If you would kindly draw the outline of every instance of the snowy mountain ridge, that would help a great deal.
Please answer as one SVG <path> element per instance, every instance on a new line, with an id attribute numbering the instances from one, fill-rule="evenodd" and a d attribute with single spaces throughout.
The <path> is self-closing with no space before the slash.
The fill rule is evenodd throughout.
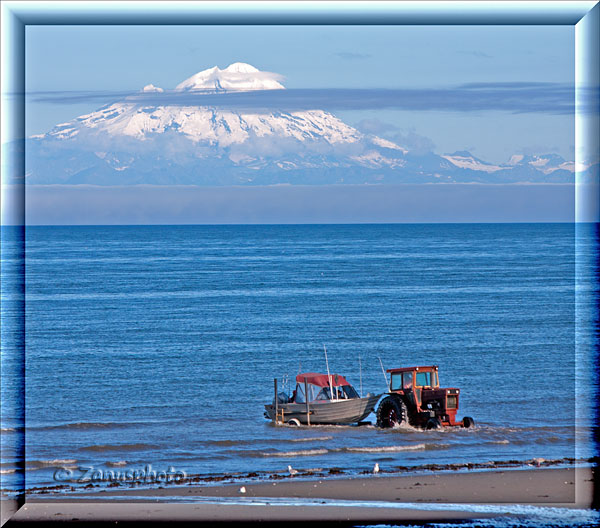
<path id="1" fill-rule="evenodd" d="M 48 133 L 28 138 L 28 182 L 35 183 L 89 183 L 117 185 L 139 183 L 221 185 L 290 183 L 297 184 L 351 183 L 522 182 L 573 181 L 575 165 L 557 155 L 531 156 L 514 155 L 506 164 L 489 164 L 467 152 L 439 155 L 433 153 L 417 154 L 389 139 L 361 132 L 325 110 L 279 111 L 234 110 L 211 106 L 156 104 L 168 91 L 148 83 L 140 92 L 152 94 L 153 102 L 126 98 L 56 126 Z M 223 69 L 215 67 L 200 71 L 180 83 L 170 92 L 221 93 L 261 90 L 285 90 L 278 74 L 261 71 L 248 64 L 236 62 Z"/>

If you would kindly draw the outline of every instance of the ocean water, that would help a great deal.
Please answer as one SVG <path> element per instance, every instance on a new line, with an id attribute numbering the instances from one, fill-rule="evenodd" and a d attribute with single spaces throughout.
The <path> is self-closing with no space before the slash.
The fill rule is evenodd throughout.
<path id="1" fill-rule="evenodd" d="M 369 471 L 377 461 L 383 470 L 427 464 L 480 463 L 538 458 L 549 460 L 592 456 L 590 403 L 596 392 L 593 317 L 590 302 L 576 305 L 576 290 L 590 297 L 598 281 L 589 262 L 598 232 L 595 226 L 581 227 L 566 224 L 454 224 L 446 225 L 182 226 L 78 227 L 31 227 L 26 229 L 25 349 L 26 488 L 55 485 L 59 468 L 130 469 L 152 468 L 204 475 L 286 471 L 288 464 L 299 470 L 340 468 L 348 474 Z M 299 371 L 326 371 L 323 345 L 327 346 L 330 370 L 343 375 L 361 392 L 384 393 L 385 383 L 379 360 L 387 367 L 438 364 L 441 385 L 461 388 L 459 416 L 472 415 L 477 427 L 424 431 L 406 427 L 383 431 L 371 426 L 274 427 L 263 415 L 263 406 L 273 399 L 273 378 L 293 380 Z M 3 392 L 2 441 L 8 446 L 17 436 L 9 394 Z M 15 238 L 3 232 L 3 274 L 19 267 L 19 256 L 8 251 Z M 10 487 L 17 461 L 2 455 L 3 488 Z M 3 287 L 3 308 L 18 293 Z M 576 268 L 576 253 L 584 264 Z"/>

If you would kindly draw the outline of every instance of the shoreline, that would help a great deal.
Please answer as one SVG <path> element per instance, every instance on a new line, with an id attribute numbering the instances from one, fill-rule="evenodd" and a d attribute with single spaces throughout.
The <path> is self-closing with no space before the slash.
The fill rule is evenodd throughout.
<path id="1" fill-rule="evenodd" d="M 375 475 L 315 480 L 301 480 L 294 477 L 284 481 L 228 484 L 219 486 L 173 486 L 149 489 L 115 489 L 73 494 L 29 495 L 25 504 L 11 519 L 25 524 L 46 521 L 76 521 L 106 523 L 137 521 L 170 521 L 202 523 L 234 522 L 271 523 L 300 521 L 322 523 L 336 521 L 340 525 L 387 523 L 422 523 L 432 521 L 464 522 L 510 516 L 537 516 L 541 519 L 554 518 L 552 526 L 568 525 L 576 519 L 576 526 L 597 518 L 597 512 L 592 511 L 594 468 L 589 467 L 506 470 L 395 476 Z"/>
<path id="2" fill-rule="evenodd" d="M 228 483 L 219 486 L 195 485 L 171 485 L 150 488 L 108 489 L 55 494 L 51 502 L 70 502 L 81 499 L 93 502 L 112 500 L 125 501 L 129 498 L 136 500 L 178 499 L 215 498 L 285 498 L 383 502 L 465 504 L 520 504 L 588 508 L 592 506 L 593 488 L 593 467 L 572 467 L 568 468 L 503 469 L 469 472 L 417 474 L 388 476 L 384 474 L 336 478 L 304 479 L 296 475 L 284 480 Z M 30 494 L 27 502 L 41 502 L 50 498 L 49 494 Z"/>
<path id="3" fill-rule="evenodd" d="M 433 472 L 429 474 L 375 475 L 313 479 L 304 479 L 294 476 L 284 480 L 228 483 L 220 485 L 176 485 L 147 489 L 107 489 L 75 493 L 29 494 L 26 503 L 12 518 L 22 524 L 61 520 L 106 523 L 136 521 L 172 521 L 202 523 L 228 522 L 271 523 L 300 521 L 322 523 L 334 521 L 344 524 L 402 523 L 436 521 L 462 522 L 507 516 L 538 516 L 564 519 L 563 526 L 568 526 L 573 518 L 585 521 L 589 518 L 597 520 L 597 512 L 593 511 L 595 467 L 574 466 L 566 468 L 506 468 L 469 472 Z"/>
<path id="4" fill-rule="evenodd" d="M 285 470 L 261 471 L 214 474 L 189 474 L 179 481 L 164 482 L 141 480 L 124 480 L 119 477 L 119 467 L 106 470 L 115 472 L 114 478 L 108 478 L 99 481 L 90 479 L 84 480 L 71 479 L 53 485 L 35 486 L 27 489 L 26 494 L 33 496 L 57 493 L 61 494 L 80 493 L 84 492 L 97 493 L 116 488 L 123 490 L 140 492 L 164 487 L 174 489 L 186 486 L 192 487 L 205 486 L 210 488 L 240 483 L 255 483 L 278 481 L 293 479 L 297 481 L 302 479 L 314 481 L 320 479 L 332 480 L 357 478 L 372 475 L 372 471 L 366 470 L 356 471 L 349 468 L 329 467 L 319 467 L 310 469 L 299 469 L 293 477 Z M 381 467 L 378 477 L 389 476 L 408 476 L 449 473 L 454 474 L 491 471 L 503 469 L 520 471 L 535 468 L 545 468 L 556 467 L 561 468 L 593 466 L 598 462 L 595 458 L 579 459 L 567 458 L 548 460 L 540 458 L 525 460 L 510 460 L 483 462 L 439 464 L 422 464 L 410 466 L 399 465 L 390 467 Z M 4 497 L 7 490 L 1 490 Z"/>

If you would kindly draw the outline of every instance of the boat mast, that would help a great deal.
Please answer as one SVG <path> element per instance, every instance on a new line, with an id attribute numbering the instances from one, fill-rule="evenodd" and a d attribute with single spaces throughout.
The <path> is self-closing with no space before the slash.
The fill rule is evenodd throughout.
<path id="1" fill-rule="evenodd" d="M 360 388 L 360 395 L 362 399 L 362 375 L 361 358 L 359 354 L 359 370 Z"/>
<path id="2" fill-rule="evenodd" d="M 333 391 L 332 378 L 330 374 L 328 362 L 327 352 L 325 344 L 324 343 L 324 348 L 326 363 L 328 379 L 330 387 L 330 399 L 333 400 Z"/>

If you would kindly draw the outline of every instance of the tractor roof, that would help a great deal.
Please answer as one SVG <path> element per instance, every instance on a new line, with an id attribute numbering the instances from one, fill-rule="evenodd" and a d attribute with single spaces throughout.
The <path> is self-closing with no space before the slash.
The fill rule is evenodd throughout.
<path id="1" fill-rule="evenodd" d="M 403 372 L 416 371 L 423 370 L 428 371 L 437 370 L 439 366 L 435 365 L 432 365 L 434 366 L 419 366 L 407 367 L 399 368 L 387 369 L 388 374 L 389 373 L 394 373 Z"/>

